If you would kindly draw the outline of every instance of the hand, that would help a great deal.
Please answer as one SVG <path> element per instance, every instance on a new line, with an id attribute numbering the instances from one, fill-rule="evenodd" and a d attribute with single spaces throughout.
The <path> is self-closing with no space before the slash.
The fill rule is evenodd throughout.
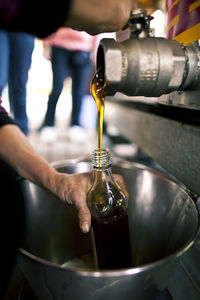
<path id="1" fill-rule="evenodd" d="M 130 19 L 131 10 L 136 7 L 137 0 L 76 0 L 72 0 L 71 10 L 67 19 L 64 25 L 75 29 L 82 30 L 94 35 L 104 32 L 115 32 L 123 28 L 127 24 L 129 17 Z"/>
<path id="2" fill-rule="evenodd" d="M 81 230 L 85 233 L 89 231 L 91 224 L 91 215 L 86 202 L 87 193 L 91 186 L 93 181 L 93 171 L 83 173 L 75 174 L 68 174 L 60 173 L 56 172 L 53 183 L 51 187 L 51 191 L 58 197 L 62 200 L 75 205 L 78 211 L 79 222 Z M 119 185 L 128 199 L 128 192 L 123 179 L 121 175 L 115 174 L 114 176 L 116 181 Z"/>
<path id="3" fill-rule="evenodd" d="M 39 186 L 48 190 L 62 200 L 75 205 L 78 211 L 78 215 L 81 229 L 84 232 L 88 232 L 91 225 L 91 215 L 86 203 L 86 199 L 87 193 L 93 181 L 93 170 L 84 173 L 74 174 L 59 173 L 41 156 L 35 151 L 22 132 L 16 125 L 8 124 L 0 128 L 0 138 L 1 142 L 0 153 L 0 157 L 13 167 L 16 171 L 19 174 L 23 177 Z M 127 190 L 124 181 L 120 175 L 114 175 L 117 182 L 127 197 Z"/>
<path id="4" fill-rule="evenodd" d="M 85 233 L 89 231 L 91 224 L 91 217 L 90 212 L 87 206 L 86 199 L 87 193 L 92 183 L 93 178 L 92 171 L 76 174 L 70 174 L 60 173 L 56 172 L 54 178 L 53 182 L 49 188 L 56 196 L 70 204 L 74 204 L 78 211 L 79 222 L 81 230 Z"/>

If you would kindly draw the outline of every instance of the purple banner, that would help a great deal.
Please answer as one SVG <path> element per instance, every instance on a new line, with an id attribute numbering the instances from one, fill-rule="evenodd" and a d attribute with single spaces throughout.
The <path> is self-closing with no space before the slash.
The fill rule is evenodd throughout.
<path id="1" fill-rule="evenodd" d="M 172 39 L 189 29 L 193 27 L 194 27 L 194 31 L 195 30 L 199 28 L 196 24 L 200 24 L 200 0 L 167 0 L 167 22 L 166 35 L 168 39 Z M 199 35 L 200 37 L 200 32 Z"/>

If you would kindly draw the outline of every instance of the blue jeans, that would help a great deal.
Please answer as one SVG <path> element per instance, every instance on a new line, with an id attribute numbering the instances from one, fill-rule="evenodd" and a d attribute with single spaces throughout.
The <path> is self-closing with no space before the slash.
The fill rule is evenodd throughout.
<path id="1" fill-rule="evenodd" d="M 62 91 L 64 81 L 66 77 L 70 76 L 72 79 L 72 105 L 71 126 L 76 125 L 80 125 L 80 116 L 82 101 L 86 91 L 87 86 L 92 65 L 90 58 L 90 52 L 80 51 L 72 51 L 62 48 L 53 46 L 51 60 L 52 64 L 53 80 L 53 85 L 51 93 L 49 97 L 47 109 L 44 122 L 43 121 L 42 127 L 47 126 L 54 126 L 55 120 L 55 112 L 57 103 L 60 95 Z"/>
<path id="2" fill-rule="evenodd" d="M 27 134 L 29 130 L 28 125 L 28 120 L 26 110 L 26 86 L 28 78 L 28 71 L 30 67 L 32 54 L 34 47 L 34 36 L 25 33 L 11 32 L 7 32 L 0 29 L 0 97 L 2 94 L 3 90 L 8 82 L 8 88 L 10 107 L 12 114 L 13 112 L 14 119 L 24 133 Z"/>

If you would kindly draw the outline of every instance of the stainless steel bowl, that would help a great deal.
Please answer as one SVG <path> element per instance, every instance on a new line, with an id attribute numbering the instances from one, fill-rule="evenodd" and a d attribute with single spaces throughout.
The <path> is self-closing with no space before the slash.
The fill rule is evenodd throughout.
<path id="1" fill-rule="evenodd" d="M 177 262 L 193 243 L 198 231 L 199 222 L 198 211 L 192 199 L 182 186 L 160 173 L 141 165 L 134 163 L 113 161 L 113 173 L 120 173 L 124 178 L 130 194 L 129 205 L 129 221 L 132 250 L 137 267 L 110 271 L 105 270 L 97 271 L 89 263 L 93 247 L 90 234 L 83 234 L 79 228 L 76 209 L 72 206 L 61 202 L 48 192 L 25 180 L 24 187 L 27 200 L 26 210 L 27 214 L 27 229 L 25 242 L 19 253 L 18 263 L 33 290 L 40 299 L 47 300 L 107 300 L 154 299 L 159 292 L 165 289 L 177 266 Z M 86 161 L 64 161 L 53 166 L 61 172 L 73 173 L 82 172 L 91 169 L 91 164 Z"/>

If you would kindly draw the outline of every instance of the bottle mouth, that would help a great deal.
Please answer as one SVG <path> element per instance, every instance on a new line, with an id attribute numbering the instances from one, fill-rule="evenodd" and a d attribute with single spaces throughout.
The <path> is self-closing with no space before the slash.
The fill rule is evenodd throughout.
<path id="1" fill-rule="evenodd" d="M 112 162 L 111 159 L 111 153 L 109 149 L 107 148 L 101 148 L 103 149 L 97 148 L 92 152 L 92 156 L 93 168 L 102 169 L 102 168 L 106 168 L 110 167 Z"/>

